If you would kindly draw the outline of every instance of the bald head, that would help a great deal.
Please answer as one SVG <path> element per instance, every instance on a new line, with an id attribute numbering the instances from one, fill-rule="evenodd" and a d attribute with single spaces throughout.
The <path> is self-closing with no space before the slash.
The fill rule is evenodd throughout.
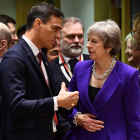
<path id="1" fill-rule="evenodd" d="M 12 38 L 10 29 L 4 24 L 0 22 L 0 57 L 1 59 L 3 55 L 9 48 L 11 41 Z"/>
<path id="2" fill-rule="evenodd" d="M 11 41 L 11 32 L 9 28 L 3 23 L 0 22 L 0 40 L 6 40 L 7 42 L 7 46 L 9 46 Z"/>

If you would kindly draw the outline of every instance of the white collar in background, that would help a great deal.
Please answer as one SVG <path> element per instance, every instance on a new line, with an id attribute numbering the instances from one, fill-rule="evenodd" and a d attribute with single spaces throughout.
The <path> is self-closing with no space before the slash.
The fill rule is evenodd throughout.
<path id="1" fill-rule="evenodd" d="M 68 63 L 68 61 L 73 58 L 66 57 L 66 56 L 62 54 L 64 60 L 67 65 Z M 77 57 L 78 61 L 80 56 L 76 57 L 75 57 L 76 59 Z"/>

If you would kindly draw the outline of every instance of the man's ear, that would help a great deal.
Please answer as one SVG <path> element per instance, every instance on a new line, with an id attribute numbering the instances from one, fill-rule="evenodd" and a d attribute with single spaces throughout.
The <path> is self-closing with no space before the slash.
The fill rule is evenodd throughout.
<path id="1" fill-rule="evenodd" d="M 7 47 L 7 41 L 3 39 L 1 40 L 0 41 L 0 51 L 5 50 Z"/>
<path id="2" fill-rule="evenodd" d="M 39 18 L 36 18 L 34 22 L 34 26 L 36 30 L 39 30 L 41 27 L 43 23 Z"/>

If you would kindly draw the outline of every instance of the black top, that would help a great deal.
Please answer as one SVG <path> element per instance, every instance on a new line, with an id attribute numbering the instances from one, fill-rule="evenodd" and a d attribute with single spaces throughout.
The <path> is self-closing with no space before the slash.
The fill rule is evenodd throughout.
<path id="1" fill-rule="evenodd" d="M 89 93 L 89 98 L 91 102 L 92 104 L 97 94 L 101 88 L 91 87 L 93 86 L 89 85 L 89 91 L 88 95 Z"/>

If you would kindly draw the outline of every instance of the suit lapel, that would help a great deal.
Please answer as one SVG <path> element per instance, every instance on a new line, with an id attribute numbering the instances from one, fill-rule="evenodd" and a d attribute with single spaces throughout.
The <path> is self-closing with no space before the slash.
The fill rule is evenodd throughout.
<path id="1" fill-rule="evenodd" d="M 83 74 L 78 75 L 78 76 L 77 80 L 78 78 L 77 84 L 79 85 L 77 85 L 79 93 L 80 93 L 80 99 L 82 103 L 84 106 L 85 109 L 86 107 L 86 111 L 87 111 L 97 116 L 97 114 L 92 104 L 89 99 L 88 93 L 89 85 L 91 74 L 93 61 L 91 61 L 91 63 L 89 67 L 90 68 L 85 69 L 87 70 L 82 73 Z"/>
<path id="2" fill-rule="evenodd" d="M 47 85 L 46 80 L 45 82 L 45 78 L 42 72 L 39 64 L 31 49 L 24 39 L 21 38 L 19 41 L 20 44 L 22 45 L 26 52 L 29 58 L 33 64 L 37 69 L 39 72 L 41 76 L 44 80 L 44 81 L 46 84 Z M 46 65 L 46 64 L 45 63 L 45 65 Z M 47 87 L 48 87 L 49 86 L 47 86 Z M 49 91 L 49 88 L 48 89 Z"/>
<path id="3" fill-rule="evenodd" d="M 49 81 L 49 83 L 52 94 L 56 93 L 55 92 L 54 89 L 55 89 L 54 85 L 53 76 L 51 69 L 47 60 L 47 58 L 43 53 L 42 55 L 42 59 L 47 72 L 48 77 Z M 55 94 L 55 95 L 56 95 L 57 94 Z"/>
<path id="4" fill-rule="evenodd" d="M 90 60 L 90 59 L 89 55 L 83 54 L 84 61 L 85 60 Z"/>
<path id="5" fill-rule="evenodd" d="M 55 61 L 56 64 L 55 67 L 59 73 L 62 77 L 66 85 L 69 85 L 69 82 L 63 73 L 60 67 L 59 63 L 59 59 L 58 57 Z M 68 72 L 67 74 L 69 75 Z M 66 70 L 66 72 L 67 72 L 67 71 Z"/>
<path id="6" fill-rule="evenodd" d="M 99 111 L 109 100 L 112 96 L 119 85 L 121 81 L 120 80 L 117 73 L 116 66 L 117 68 L 117 62 L 114 68 L 109 76 L 102 87 L 99 92 L 95 98 L 94 103 L 93 101 L 93 105 L 96 111 Z"/>
<path id="7" fill-rule="evenodd" d="M 69 85 L 69 82 L 63 73 L 60 67 L 59 60 L 61 58 L 57 58 L 55 61 L 56 65 L 55 66 L 58 71 L 64 80 L 64 82 L 67 84 L 65 85 Z M 89 55 L 87 55 L 83 54 L 83 59 L 85 60 L 89 60 Z M 70 78 L 69 72 L 68 74 L 67 70 L 65 70 L 66 72 L 69 76 Z M 65 68 L 65 67 L 64 66 L 64 68 Z"/>
<path id="8" fill-rule="evenodd" d="M 19 41 L 20 44 L 22 45 L 26 52 L 29 57 L 29 58 L 38 70 L 44 79 L 44 76 L 40 68 L 40 66 L 37 60 L 36 59 L 36 58 L 33 53 L 31 49 L 27 43 L 25 42 L 27 41 L 23 41 L 25 40 L 21 38 Z"/>

